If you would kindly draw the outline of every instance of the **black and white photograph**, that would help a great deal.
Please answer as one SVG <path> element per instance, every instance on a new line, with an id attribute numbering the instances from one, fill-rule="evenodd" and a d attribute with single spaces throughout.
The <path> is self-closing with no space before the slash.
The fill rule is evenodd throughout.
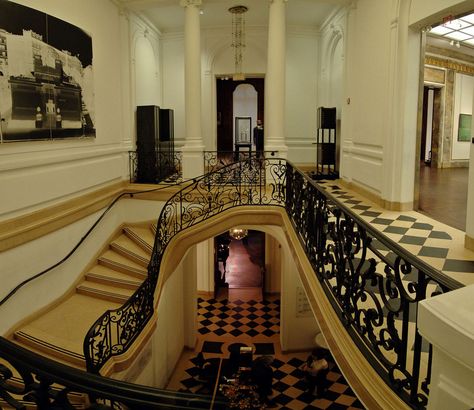
<path id="1" fill-rule="evenodd" d="M 92 37 L 80 28 L 43 12 L 5 0 L 0 1 L 0 142 L 59 139 L 77 137 L 95 137 L 95 116 L 94 105 L 92 51 Z"/>

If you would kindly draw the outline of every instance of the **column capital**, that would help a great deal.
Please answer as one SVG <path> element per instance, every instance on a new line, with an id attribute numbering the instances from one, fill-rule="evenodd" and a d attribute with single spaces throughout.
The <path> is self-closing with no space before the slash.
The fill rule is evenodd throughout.
<path id="1" fill-rule="evenodd" d="M 193 6 L 201 6 L 202 4 L 202 0 L 180 0 L 180 6 L 184 7 Z"/>

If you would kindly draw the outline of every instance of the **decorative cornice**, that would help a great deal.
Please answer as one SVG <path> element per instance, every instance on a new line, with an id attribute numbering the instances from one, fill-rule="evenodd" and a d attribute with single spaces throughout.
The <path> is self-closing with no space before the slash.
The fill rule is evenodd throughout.
<path id="1" fill-rule="evenodd" d="M 459 73 L 474 75 L 474 66 L 468 64 L 432 56 L 426 56 L 424 61 L 425 65 L 429 65 L 453 70 Z"/>

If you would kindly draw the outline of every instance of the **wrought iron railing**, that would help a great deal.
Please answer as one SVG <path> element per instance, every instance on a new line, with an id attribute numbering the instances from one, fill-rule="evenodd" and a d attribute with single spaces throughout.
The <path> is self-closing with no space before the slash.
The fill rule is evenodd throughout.
<path id="1" fill-rule="evenodd" d="M 182 152 L 180 151 L 164 152 L 156 150 L 152 159 L 153 168 L 146 171 L 154 174 L 150 176 L 153 181 L 147 178 L 147 182 L 159 183 L 157 182 L 166 183 L 178 183 L 182 181 Z M 138 155 L 137 151 L 129 151 L 129 173 L 130 183 L 142 182 L 140 180 L 138 164 Z"/>
<path id="2" fill-rule="evenodd" d="M 314 270 L 337 314 L 354 341 L 377 372 L 407 404 L 415 408 L 422 408 L 426 405 L 431 371 L 431 347 L 417 331 L 416 316 L 418 302 L 428 297 L 461 287 L 460 283 L 448 277 L 414 256 L 378 231 L 301 172 L 288 163 L 286 187 L 286 209 Z"/>
<path id="3" fill-rule="evenodd" d="M 94 373 L 98 373 L 102 366 L 113 356 L 121 354 L 126 351 L 141 332 L 153 314 L 153 297 L 158 278 L 162 258 L 169 241 L 180 231 L 205 220 L 229 208 L 244 205 L 257 205 L 284 204 L 284 191 L 286 171 L 286 162 L 280 159 L 254 159 L 232 164 L 192 181 L 167 201 L 158 220 L 156 237 L 146 280 L 142 284 L 122 307 L 108 311 L 95 322 L 87 334 L 84 343 L 84 353 L 87 369 Z"/>
<path id="4" fill-rule="evenodd" d="M 431 349 L 417 331 L 416 314 L 418 302 L 429 296 L 458 288 L 462 285 L 446 276 L 412 255 L 382 234 L 285 160 L 274 158 L 251 158 L 245 161 L 230 165 L 190 182 L 165 204 L 158 221 L 156 238 L 146 280 L 125 305 L 119 309 L 108 312 L 98 319 L 87 335 L 84 345 L 87 368 L 96 374 L 109 358 L 125 351 L 141 332 L 152 315 L 154 307 L 153 297 L 164 252 L 171 239 L 180 231 L 204 221 L 232 207 L 250 205 L 277 205 L 285 208 L 317 277 L 337 314 L 358 347 L 381 377 L 413 408 L 423 408 L 426 404 L 430 379 Z M 32 397 L 46 397 L 50 404 L 54 395 L 64 397 L 66 391 L 88 392 L 94 403 L 95 398 L 125 403 L 128 408 L 150 408 L 127 401 L 130 386 L 113 381 L 81 374 L 80 378 L 90 378 L 90 384 L 75 384 L 76 370 L 60 368 L 48 361 L 46 368 L 30 353 L 0 338 L 0 356 L 14 367 L 29 387 L 28 392 L 22 387 L 18 394 L 34 393 Z M 14 384 L 4 384 L 12 378 L 9 369 L 0 365 L 0 394 L 5 400 L 18 391 Z M 140 401 L 140 394 L 155 394 L 154 399 L 161 400 L 161 393 L 137 389 L 129 398 Z M 53 382 L 67 388 L 59 393 L 49 388 Z M 239 171 L 242 178 L 235 178 Z"/>
<path id="5" fill-rule="evenodd" d="M 278 157 L 278 151 L 203 151 L 204 169 L 206 173 L 213 172 L 223 167 L 231 164 L 236 162 L 250 160 L 248 159 L 274 158 Z"/>
<path id="6" fill-rule="evenodd" d="M 3 338 L 0 338 L 0 409 L 6 402 L 8 408 L 23 409 L 35 407 L 40 410 L 63 409 L 73 409 L 78 408 L 94 410 L 110 410 L 205 409 L 222 410 L 228 408 L 221 399 L 197 394 L 185 393 L 147 387 L 115 380 L 84 372 L 44 358 L 21 347 Z"/>

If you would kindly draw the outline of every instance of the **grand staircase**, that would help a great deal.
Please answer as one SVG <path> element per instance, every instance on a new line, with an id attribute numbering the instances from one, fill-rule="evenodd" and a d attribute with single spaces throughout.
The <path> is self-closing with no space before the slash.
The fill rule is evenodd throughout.
<path id="1" fill-rule="evenodd" d="M 97 260 L 93 261 L 76 285 L 75 289 L 54 304 L 39 312 L 15 330 L 10 337 L 14 342 L 42 355 L 55 360 L 80 369 L 85 369 L 85 361 L 83 353 L 83 341 L 86 333 L 97 319 L 101 315 L 107 310 L 117 308 L 123 304 L 141 284 L 147 275 L 147 268 L 152 250 L 157 226 L 153 224 L 124 226 L 110 243 L 104 247 Z"/>

